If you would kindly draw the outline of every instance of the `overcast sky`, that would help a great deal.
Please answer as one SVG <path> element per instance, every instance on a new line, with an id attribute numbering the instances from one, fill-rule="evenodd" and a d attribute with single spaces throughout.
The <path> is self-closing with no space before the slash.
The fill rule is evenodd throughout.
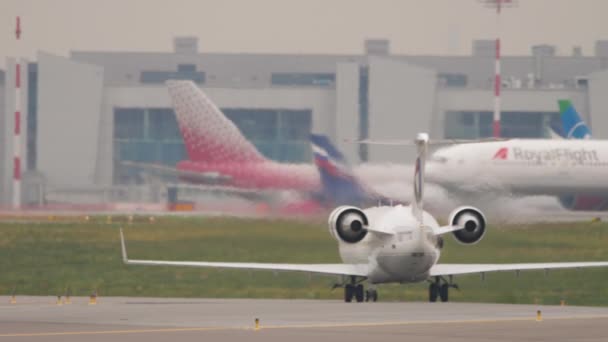
<path id="1" fill-rule="evenodd" d="M 496 13 L 484 7 L 479 0 L 0 0 L 0 67 L 4 67 L 4 55 L 16 55 L 14 36 L 15 15 L 22 15 L 23 33 L 20 55 L 33 56 L 38 49 L 66 56 L 70 50 L 124 51 L 171 51 L 173 36 L 180 35 L 191 35 L 199 37 L 199 49 L 204 52 L 337 53 L 362 53 L 365 38 L 390 38 L 392 52 L 407 54 L 470 54 L 472 39 L 495 37 Z M 511 55 L 528 54 L 532 44 L 546 43 L 556 45 L 560 54 L 569 55 L 574 45 L 582 46 L 584 55 L 593 55 L 595 40 L 608 38 L 608 0 L 516 0 L 518 6 L 503 10 L 501 26 L 504 53 Z"/>

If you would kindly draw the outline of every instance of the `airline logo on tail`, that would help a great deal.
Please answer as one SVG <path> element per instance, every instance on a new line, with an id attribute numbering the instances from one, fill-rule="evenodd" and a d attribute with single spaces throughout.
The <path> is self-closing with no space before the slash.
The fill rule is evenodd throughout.
<path id="1" fill-rule="evenodd" d="M 312 134 L 310 136 L 315 164 L 319 171 L 322 184 L 324 198 L 334 205 L 361 205 L 377 197 L 376 195 L 368 193 L 361 185 L 358 180 L 353 174 L 342 153 L 334 147 L 328 137 L 322 135 Z"/>
<path id="2" fill-rule="evenodd" d="M 311 141 L 315 165 L 319 168 L 321 172 L 324 172 L 334 177 L 345 178 L 349 179 L 353 178 L 342 154 L 342 153 L 335 148 L 327 137 L 322 135 L 311 134 L 310 139 Z"/>
<path id="3" fill-rule="evenodd" d="M 581 118 L 579 114 L 569 100 L 559 100 L 558 102 L 560 110 L 560 115 L 563 127 L 564 133 L 564 137 L 568 139 L 589 139 L 591 136 L 591 132 L 585 123 Z"/>

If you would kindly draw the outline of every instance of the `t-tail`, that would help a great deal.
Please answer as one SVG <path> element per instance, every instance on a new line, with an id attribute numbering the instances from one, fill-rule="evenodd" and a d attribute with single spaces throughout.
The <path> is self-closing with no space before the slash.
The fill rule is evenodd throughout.
<path id="1" fill-rule="evenodd" d="M 329 138 L 323 135 L 311 134 L 310 139 L 312 147 L 314 162 L 319 172 L 321 180 L 323 198 L 332 205 L 354 205 L 359 206 L 371 199 L 368 193 L 353 174 L 351 169 L 343 155 L 338 149 L 334 147 Z"/>
<path id="2" fill-rule="evenodd" d="M 570 100 L 558 100 L 559 105 L 561 121 L 563 126 L 564 134 L 565 139 L 589 139 L 591 136 L 591 131 L 582 119 L 572 104 Z"/>
<path id="3" fill-rule="evenodd" d="M 260 162 L 267 159 L 258 151 L 252 143 L 245 138 L 233 122 L 229 120 L 198 86 L 191 81 L 180 81 L 172 80 L 166 82 L 173 105 L 177 120 L 185 145 L 188 156 L 191 161 L 207 163 L 229 163 Z"/>
<path id="4" fill-rule="evenodd" d="M 414 180 L 413 181 L 414 200 L 411 206 L 413 215 L 421 225 L 423 222 L 423 210 L 424 188 L 424 178 L 426 158 L 428 148 L 429 138 L 428 133 L 419 133 L 416 137 L 415 142 L 417 153 L 415 164 Z"/>

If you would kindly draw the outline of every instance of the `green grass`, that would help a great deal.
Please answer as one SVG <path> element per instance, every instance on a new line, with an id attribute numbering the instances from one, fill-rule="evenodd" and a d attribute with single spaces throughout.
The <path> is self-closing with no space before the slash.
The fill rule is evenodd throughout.
<path id="1" fill-rule="evenodd" d="M 88 222 L 0 223 L 0 294 L 8 295 L 16 285 L 17 294 L 40 295 L 62 295 L 68 285 L 74 295 L 87 295 L 95 289 L 103 296 L 218 297 L 311 298 L 342 298 L 342 290 L 329 290 L 338 277 L 291 273 L 183 268 L 126 266 L 121 261 L 118 227 L 124 225 L 130 258 L 147 259 L 311 263 L 340 263 L 335 241 L 330 236 L 324 223 L 310 223 L 298 221 L 273 221 L 219 218 L 160 218 L 152 223 L 138 219 L 131 225 L 124 222 L 108 224 L 105 219 L 92 219 Z M 476 246 L 462 246 L 447 235 L 441 263 L 492 263 L 608 260 L 608 224 L 600 223 L 531 225 L 525 228 L 513 227 L 490 227 L 486 237 Z M 462 290 L 450 292 L 452 301 L 558 304 L 563 298 L 571 305 L 608 305 L 608 268 L 581 270 L 552 271 L 547 274 L 541 271 L 522 272 L 518 278 L 514 272 L 487 274 L 484 282 L 479 275 L 461 276 L 456 279 Z M 405 285 L 393 284 L 379 286 L 381 300 L 427 300 L 427 283 Z"/>

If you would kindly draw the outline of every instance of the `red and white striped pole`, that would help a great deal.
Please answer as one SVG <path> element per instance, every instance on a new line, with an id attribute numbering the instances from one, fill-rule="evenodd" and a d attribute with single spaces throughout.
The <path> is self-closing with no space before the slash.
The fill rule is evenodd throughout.
<path id="1" fill-rule="evenodd" d="M 500 125 L 501 115 L 501 107 L 500 98 L 501 84 L 500 45 L 500 18 L 501 6 L 502 0 L 497 0 L 496 5 L 497 17 L 496 30 L 495 53 L 495 65 L 494 88 L 494 103 L 493 126 L 493 137 L 497 138 L 501 136 L 501 129 Z"/>
<path id="2" fill-rule="evenodd" d="M 488 7 L 496 9 L 496 29 L 495 52 L 495 65 L 494 88 L 494 103 L 493 126 L 493 136 L 497 138 L 501 136 L 501 101 L 500 97 L 501 93 L 501 51 L 500 28 L 500 15 L 503 8 L 515 6 L 515 0 L 479 0 Z"/>
<path id="3" fill-rule="evenodd" d="M 15 66 L 15 104 L 14 127 L 14 139 L 13 143 L 14 151 L 13 186 L 13 209 L 19 209 L 21 205 L 21 82 L 21 59 L 17 55 Z M 20 17 L 16 16 L 16 27 L 15 32 L 18 47 L 21 35 L 21 28 Z"/>

